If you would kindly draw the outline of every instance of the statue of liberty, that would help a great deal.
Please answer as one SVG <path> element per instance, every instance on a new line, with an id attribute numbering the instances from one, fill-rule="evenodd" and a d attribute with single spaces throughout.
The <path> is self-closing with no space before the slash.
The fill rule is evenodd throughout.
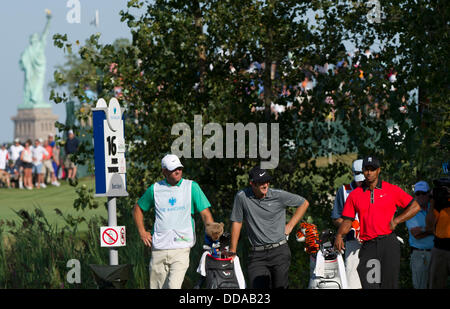
<path id="1" fill-rule="evenodd" d="M 46 40 L 48 35 L 51 16 L 51 11 L 46 10 L 47 21 L 42 34 L 35 33 L 30 36 L 30 43 L 23 52 L 20 59 L 19 64 L 25 74 L 24 83 L 24 102 L 18 106 L 19 109 L 38 108 L 48 108 L 52 106 L 43 100 L 43 91 L 45 79 L 46 64 L 45 49 Z"/>

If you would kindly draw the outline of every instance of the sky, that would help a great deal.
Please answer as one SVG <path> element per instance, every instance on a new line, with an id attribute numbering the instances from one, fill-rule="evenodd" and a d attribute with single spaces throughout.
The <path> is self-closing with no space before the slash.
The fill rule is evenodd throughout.
<path id="1" fill-rule="evenodd" d="M 61 65 L 65 63 L 64 51 L 54 46 L 52 36 L 57 33 L 67 34 L 69 42 L 74 42 L 78 40 L 82 43 L 89 37 L 97 32 L 101 33 L 100 42 L 104 44 L 111 43 L 118 38 L 127 38 L 131 40 L 131 35 L 126 24 L 120 21 L 120 11 L 126 8 L 127 0 L 15 0 L 13 1 L 3 1 L 0 10 L 0 36 L 1 40 L 0 57 L 0 93 L 2 93 L 0 119 L 0 143 L 11 143 L 14 137 L 14 123 L 10 118 L 17 115 L 17 108 L 23 101 L 24 72 L 19 68 L 19 59 L 28 44 L 30 35 L 36 32 L 42 33 L 46 22 L 46 9 L 50 10 L 52 14 L 50 29 L 45 51 L 47 60 L 46 81 L 44 88 L 44 97 L 52 106 L 52 110 L 59 118 L 59 122 L 65 122 L 65 107 L 63 103 L 57 104 L 49 100 L 50 92 L 49 82 L 53 79 L 53 73 L 57 65 Z M 75 1 L 80 4 L 79 14 L 80 18 L 79 22 L 71 17 L 76 17 L 73 10 Z M 95 17 L 98 9 L 99 27 L 91 24 Z"/>

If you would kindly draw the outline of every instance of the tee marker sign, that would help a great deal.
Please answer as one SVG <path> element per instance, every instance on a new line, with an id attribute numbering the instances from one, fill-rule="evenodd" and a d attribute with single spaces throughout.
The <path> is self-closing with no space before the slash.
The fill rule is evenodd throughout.
<path id="1" fill-rule="evenodd" d="M 113 248 L 126 246 L 126 239 L 125 226 L 117 226 L 116 201 L 116 197 L 128 196 L 126 189 L 126 171 L 124 129 L 124 117 L 119 103 L 116 98 L 112 98 L 109 102 L 109 107 L 102 97 L 97 102 L 96 107 L 92 109 L 93 113 L 94 158 L 95 170 L 95 197 L 104 196 L 108 197 L 108 226 L 100 228 L 100 241 L 101 247 L 110 247 L 109 252 L 110 265 L 118 265 L 118 250 Z"/>
<path id="2" fill-rule="evenodd" d="M 96 108 L 93 109 L 94 156 L 95 170 L 95 196 L 102 196 L 113 197 L 128 196 L 126 189 L 126 166 L 125 153 L 124 124 L 122 110 L 116 97 L 111 99 L 108 107 L 103 97 L 97 101 Z"/>

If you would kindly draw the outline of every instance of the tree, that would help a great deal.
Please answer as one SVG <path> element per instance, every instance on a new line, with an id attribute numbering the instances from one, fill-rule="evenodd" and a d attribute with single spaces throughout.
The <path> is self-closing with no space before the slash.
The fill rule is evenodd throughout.
<path id="1" fill-rule="evenodd" d="M 407 160 L 414 168 L 413 180 L 425 179 L 430 180 L 442 174 L 441 164 L 449 157 L 449 116 L 450 108 L 448 103 L 449 87 L 448 67 L 445 63 L 449 55 L 447 39 L 449 35 L 449 4 L 445 1 L 418 2 L 404 1 L 387 1 L 381 5 L 386 8 L 387 17 L 385 22 L 380 25 L 379 33 L 384 35 L 383 40 L 391 42 L 387 46 L 387 53 L 397 55 L 391 59 L 390 64 L 398 74 L 396 87 L 399 97 L 403 96 L 407 97 L 411 91 L 416 90 L 416 106 L 411 106 L 411 128 L 401 130 L 406 133 Z"/>

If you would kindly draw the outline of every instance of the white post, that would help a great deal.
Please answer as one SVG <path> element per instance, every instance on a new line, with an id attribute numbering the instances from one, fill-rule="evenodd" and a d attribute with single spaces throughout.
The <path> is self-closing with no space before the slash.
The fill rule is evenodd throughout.
<path id="1" fill-rule="evenodd" d="M 116 197 L 108 197 L 108 226 L 117 226 L 116 204 Z M 114 248 L 110 248 L 109 257 L 110 265 L 118 265 L 118 250 Z"/>

